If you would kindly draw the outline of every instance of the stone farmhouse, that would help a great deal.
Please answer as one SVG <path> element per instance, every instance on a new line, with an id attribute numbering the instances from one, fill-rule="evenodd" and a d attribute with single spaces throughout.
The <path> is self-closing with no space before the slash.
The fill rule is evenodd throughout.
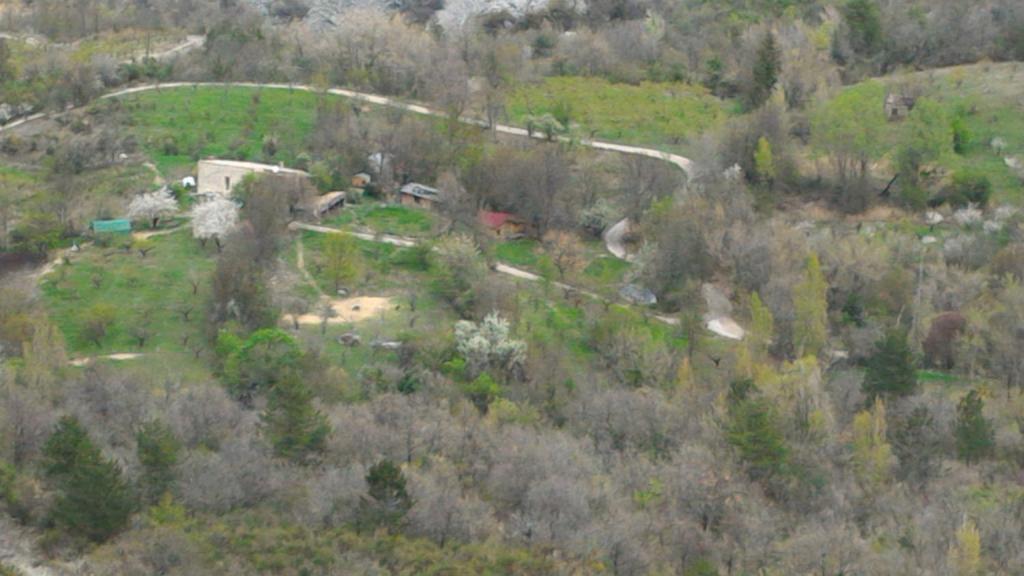
<path id="1" fill-rule="evenodd" d="M 306 172 L 281 166 L 231 160 L 213 159 L 199 160 L 196 194 L 200 196 L 230 196 L 238 184 L 249 174 L 258 174 L 291 179 L 307 179 L 311 176 Z"/>

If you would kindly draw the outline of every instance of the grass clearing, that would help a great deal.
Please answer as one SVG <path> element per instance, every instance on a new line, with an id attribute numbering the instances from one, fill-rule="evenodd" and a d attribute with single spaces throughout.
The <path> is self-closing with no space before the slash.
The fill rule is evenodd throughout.
<path id="1" fill-rule="evenodd" d="M 893 86 L 909 85 L 921 88 L 923 96 L 940 102 L 950 120 L 958 113 L 962 113 L 971 138 L 964 155 L 949 153 L 940 163 L 943 168 L 954 173 L 968 168 L 984 173 L 993 184 L 992 203 L 1024 204 L 1024 184 L 1007 166 L 1003 158 L 1013 156 L 1024 160 L 1024 104 L 1021 100 L 1021 86 L 1024 81 L 1024 64 L 1011 62 L 997 64 L 987 63 L 959 66 L 905 75 L 893 76 L 882 80 Z M 889 123 L 888 142 L 896 142 L 901 123 Z M 1005 150 L 997 153 L 990 145 L 995 137 L 1005 142 Z"/>
<path id="2" fill-rule="evenodd" d="M 655 82 L 643 82 L 637 85 L 613 83 L 599 77 L 547 77 L 540 83 L 521 86 L 510 95 L 508 102 L 508 111 L 514 121 L 525 126 L 527 117 L 550 114 L 564 124 L 566 120 L 579 125 L 584 135 L 606 140 L 635 144 L 645 144 L 673 151 L 680 151 L 687 139 L 715 126 L 725 118 L 730 108 L 727 104 L 713 97 L 702 87 L 681 83 Z"/>
<path id="3" fill-rule="evenodd" d="M 103 355 L 120 352 L 141 352 L 145 354 L 170 352 L 191 357 L 191 353 L 183 343 L 185 336 L 193 340 L 202 338 L 203 315 L 209 286 L 206 280 L 213 268 L 216 259 L 211 249 L 204 249 L 184 231 L 151 238 L 155 249 L 144 259 L 136 251 L 127 252 L 114 245 L 107 248 L 92 244 L 72 259 L 72 264 L 60 266 L 42 281 L 43 299 L 51 317 L 63 333 L 70 351 L 81 356 Z M 103 304 L 113 310 L 113 321 L 98 346 L 82 333 L 90 308 Z M 151 335 L 141 350 L 133 334 L 133 328 L 146 324 Z M 202 278 L 198 293 L 193 296 L 189 276 L 193 271 Z M 179 309 L 185 306 L 193 307 L 189 322 L 185 322 Z"/>
<path id="4" fill-rule="evenodd" d="M 616 285 L 623 282 L 627 273 L 631 267 L 630 263 L 615 257 L 607 255 L 600 255 L 592 260 L 583 270 L 583 275 L 588 278 L 601 285 Z"/>
<path id="5" fill-rule="evenodd" d="M 282 163 L 295 167 L 297 158 L 313 128 L 319 95 L 302 91 L 232 87 L 228 88 L 203 86 L 191 88 L 175 88 L 145 92 L 124 97 L 122 101 L 129 112 L 134 132 L 138 135 L 144 149 L 161 171 L 166 174 L 176 169 L 190 168 L 198 158 L 209 156 L 261 162 Z M 278 150 L 274 156 L 265 155 L 262 148 L 264 137 L 276 137 Z"/>
<path id="6" fill-rule="evenodd" d="M 535 239 L 521 239 L 499 242 L 495 244 L 494 249 L 496 258 L 501 262 L 515 266 L 532 267 L 536 266 L 539 262 L 541 255 L 540 243 Z"/>
<path id="7" fill-rule="evenodd" d="M 351 226 L 368 228 L 374 232 L 394 235 L 415 237 L 428 235 L 434 230 L 437 223 L 437 216 L 430 211 L 398 205 L 374 204 L 349 205 L 332 217 L 324 221 L 323 225 L 331 227 Z"/>

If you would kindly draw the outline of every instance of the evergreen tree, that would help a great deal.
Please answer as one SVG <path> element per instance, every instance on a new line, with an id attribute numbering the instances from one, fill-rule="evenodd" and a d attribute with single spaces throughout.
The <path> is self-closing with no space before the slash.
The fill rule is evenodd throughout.
<path id="1" fill-rule="evenodd" d="M 750 379 L 735 381 L 730 387 L 729 400 L 729 419 L 725 429 L 727 441 L 738 450 L 741 458 L 747 466 L 748 473 L 752 480 L 770 480 L 786 472 L 788 466 L 789 452 L 775 408 L 769 400 L 757 394 L 757 389 Z"/>
<path id="2" fill-rule="evenodd" d="M 68 416 L 62 419 L 44 447 L 46 474 L 60 493 L 51 509 L 51 516 L 54 523 L 72 534 L 84 537 L 94 542 L 103 542 L 126 527 L 134 507 L 133 499 L 119 467 L 114 463 L 104 458 L 76 419 Z"/>
<path id="3" fill-rule="evenodd" d="M 781 52 L 773 33 L 769 31 L 765 35 L 757 51 L 753 71 L 753 84 L 750 96 L 750 103 L 753 108 L 758 108 L 767 101 L 776 85 L 781 71 Z"/>
<path id="4" fill-rule="evenodd" d="M 180 443 L 168 426 L 160 422 L 154 421 L 144 425 L 137 435 L 137 453 L 142 469 L 140 480 L 140 488 L 144 499 L 148 502 L 153 503 L 170 490 L 175 480 L 175 473 L 174 469 L 177 464 L 181 447 Z"/>
<path id="5" fill-rule="evenodd" d="M 286 378 L 273 386 L 268 393 L 266 409 L 262 416 L 264 429 L 276 453 L 280 456 L 296 460 L 301 460 L 312 454 L 322 452 L 330 429 L 325 416 L 316 409 L 312 402 L 313 394 L 306 385 L 297 378 Z"/>
<path id="6" fill-rule="evenodd" d="M 904 330 L 892 329 L 882 339 L 875 343 L 875 351 L 867 363 L 867 369 L 861 389 L 872 403 L 878 395 L 886 394 L 900 396 L 912 395 L 917 389 L 917 377 L 912 353 Z"/>
<path id="7" fill-rule="evenodd" d="M 827 342 L 828 329 L 827 306 L 827 295 L 828 285 L 821 270 L 820 262 L 816 254 L 812 253 L 806 263 L 804 280 L 794 287 L 793 298 L 795 313 L 794 339 L 798 355 L 817 355 Z"/>
<path id="8" fill-rule="evenodd" d="M 843 21 L 847 30 L 847 37 L 851 47 L 857 54 L 868 55 L 874 54 L 881 48 L 882 40 L 882 28 L 880 10 L 875 0 L 850 0 L 842 9 Z"/>
<path id="9" fill-rule="evenodd" d="M 366 479 L 368 487 L 368 495 L 361 501 L 360 527 L 376 527 L 380 526 L 393 527 L 399 523 L 412 506 L 412 501 L 406 489 L 406 480 L 400 468 L 389 460 L 383 460 L 370 467 Z"/>
<path id="10" fill-rule="evenodd" d="M 897 477 L 917 485 L 923 485 L 937 472 L 942 452 L 942 432 L 926 406 L 916 406 L 906 414 L 895 413 L 892 419 L 893 424 L 889 430 L 889 441 L 898 460 Z"/>
<path id="11" fill-rule="evenodd" d="M 955 430 L 955 435 L 958 457 L 969 464 L 975 463 L 986 457 L 990 456 L 994 451 L 995 445 L 994 431 L 992 425 L 983 415 L 984 401 L 976 390 L 972 390 L 961 399 L 957 408 L 957 418 Z"/>

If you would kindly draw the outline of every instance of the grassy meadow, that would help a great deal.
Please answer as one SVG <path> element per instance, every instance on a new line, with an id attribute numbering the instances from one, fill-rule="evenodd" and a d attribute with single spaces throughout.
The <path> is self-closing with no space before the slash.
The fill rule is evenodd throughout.
<path id="1" fill-rule="evenodd" d="M 52 320 L 61 329 L 72 356 L 88 356 L 127 352 L 155 353 L 160 352 L 184 353 L 190 351 L 183 339 L 202 340 L 203 317 L 209 289 L 208 279 L 217 258 L 213 246 L 201 247 L 186 228 L 151 238 L 152 251 L 144 258 L 135 250 L 126 251 L 120 246 L 131 241 L 128 236 L 113 236 L 109 246 L 89 245 L 81 252 L 70 257 L 70 264 L 60 265 L 42 280 L 42 295 Z M 98 305 L 111 312 L 112 321 L 98 345 L 86 336 L 83 330 L 88 318 Z M 133 333 L 134 328 L 145 325 L 151 334 L 141 349 Z M 198 293 L 193 295 L 190 277 L 199 279 Z M 180 310 L 193 307 L 189 321 L 185 322 Z"/>
<path id="2" fill-rule="evenodd" d="M 524 126 L 528 117 L 550 114 L 565 125 L 565 120 L 579 125 L 582 136 L 633 144 L 643 144 L 672 151 L 684 150 L 687 140 L 715 126 L 727 116 L 727 105 L 709 94 L 704 88 L 683 83 L 643 82 L 637 85 L 614 83 L 600 78 L 586 77 L 549 77 L 538 83 L 521 86 L 513 92 L 508 101 L 508 113 L 514 122 Z"/>
<path id="3" fill-rule="evenodd" d="M 296 159 L 313 127 L 319 96 L 308 92 L 280 89 L 226 88 L 205 86 L 192 88 L 176 88 L 145 92 L 122 98 L 123 104 L 129 112 L 133 130 L 138 136 L 144 150 L 163 173 L 170 174 L 192 166 L 198 158 L 209 156 L 264 162 L 282 162 L 290 167 L 296 165 Z M 272 157 L 265 155 L 262 145 L 265 137 L 276 137 L 278 152 Z"/>

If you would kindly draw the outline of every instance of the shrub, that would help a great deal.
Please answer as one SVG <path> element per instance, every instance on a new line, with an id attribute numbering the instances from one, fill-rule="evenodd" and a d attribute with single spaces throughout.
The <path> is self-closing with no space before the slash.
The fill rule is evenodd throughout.
<path id="1" fill-rule="evenodd" d="M 953 134 L 953 146 L 956 153 L 961 155 L 965 154 L 971 142 L 972 137 L 963 114 L 959 113 L 953 118 L 951 123 Z"/>
<path id="2" fill-rule="evenodd" d="M 953 182 L 946 199 L 954 206 L 965 206 L 971 203 L 981 206 L 987 205 L 992 189 L 992 183 L 985 174 L 975 171 L 967 171 L 954 174 Z"/>

